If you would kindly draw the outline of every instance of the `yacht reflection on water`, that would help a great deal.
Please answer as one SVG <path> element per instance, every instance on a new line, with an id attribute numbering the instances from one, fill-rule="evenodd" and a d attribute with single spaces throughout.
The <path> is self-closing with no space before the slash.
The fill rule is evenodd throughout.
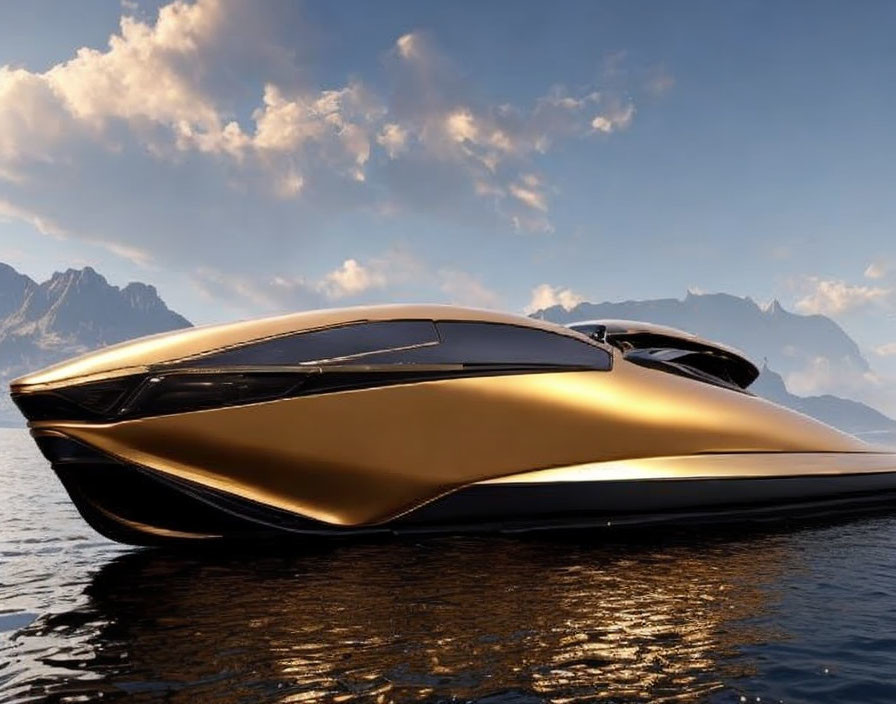
<path id="1" fill-rule="evenodd" d="M 85 607 L 43 618 L 19 634 L 26 639 L 63 639 L 72 652 L 54 647 L 38 678 L 25 683 L 32 695 L 54 699 L 75 695 L 108 699 L 138 693 L 174 701 L 242 701 L 277 697 L 277 701 L 441 701 L 453 697 L 466 701 L 682 701 L 735 696 L 729 683 L 751 673 L 742 649 L 780 637 L 761 621 L 776 602 L 774 584 L 784 570 L 799 570 L 800 556 L 789 550 L 786 536 L 766 533 L 748 538 L 627 539 L 625 545 L 550 539 L 443 538 L 417 542 L 347 544 L 291 556 L 274 553 L 250 556 L 219 553 L 192 555 L 147 551 L 126 554 L 99 569 L 88 588 Z"/>

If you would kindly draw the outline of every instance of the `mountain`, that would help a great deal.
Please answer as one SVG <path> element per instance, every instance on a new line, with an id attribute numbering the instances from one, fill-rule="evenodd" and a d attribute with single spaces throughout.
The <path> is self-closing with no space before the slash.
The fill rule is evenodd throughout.
<path id="1" fill-rule="evenodd" d="M 828 394 L 804 397 L 792 394 L 786 387 L 783 375 L 802 372 L 823 358 L 836 373 L 846 376 L 864 373 L 870 370 L 856 343 L 833 320 L 821 315 L 802 315 L 788 312 L 776 301 L 764 309 L 750 299 L 724 294 L 689 294 L 685 298 L 579 304 L 571 309 L 555 306 L 536 312 L 532 316 L 563 324 L 590 319 L 630 319 L 672 326 L 738 348 L 761 365 L 762 373 L 749 390 L 767 399 L 815 418 L 872 442 L 896 444 L 896 421 L 862 403 Z"/>
<path id="2" fill-rule="evenodd" d="M 800 397 L 787 391 L 783 378 L 778 374 L 764 365 L 760 375 L 750 387 L 750 391 L 773 402 L 808 415 L 847 432 L 853 433 L 871 442 L 891 442 L 896 439 L 896 421 L 862 403 L 827 394 L 818 396 Z"/>
<path id="3" fill-rule="evenodd" d="M 54 273 L 49 280 L 39 284 L 7 265 L 0 263 L 0 382 L 4 391 L 0 396 L 0 424 L 20 424 L 21 419 L 5 391 L 10 380 L 18 376 L 90 350 L 132 338 L 192 326 L 188 320 L 168 308 L 151 285 L 135 282 L 121 288 L 109 284 L 106 279 L 90 267 Z"/>
<path id="4" fill-rule="evenodd" d="M 592 304 L 582 303 L 569 310 L 556 306 L 537 312 L 533 316 L 564 324 L 576 321 L 600 318 L 641 320 L 674 327 L 737 347 L 758 363 L 764 362 L 786 378 L 791 374 L 809 369 L 819 357 L 825 357 L 842 375 L 852 375 L 869 371 L 869 366 L 855 342 L 831 319 L 821 315 L 803 315 L 787 312 L 777 300 L 764 309 L 750 299 L 726 294 L 689 294 L 683 299 L 663 299 Z"/>

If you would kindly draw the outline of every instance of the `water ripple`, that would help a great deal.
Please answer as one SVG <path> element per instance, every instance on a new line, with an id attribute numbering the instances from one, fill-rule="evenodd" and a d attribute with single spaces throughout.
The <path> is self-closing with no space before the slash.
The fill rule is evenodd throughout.
<path id="1" fill-rule="evenodd" d="M 6 476 L 0 493 L 0 702 L 110 700 L 188 702 L 477 702 L 485 704 L 552 702 L 876 702 L 896 701 L 896 550 L 896 517 L 881 516 L 807 527 L 734 534 L 707 529 L 688 533 L 654 533 L 628 539 L 590 539 L 581 534 L 542 539 L 460 538 L 330 545 L 288 554 L 274 552 L 182 554 L 123 548 L 95 537 L 62 497 L 62 490 L 24 432 L 0 429 L 0 459 Z"/>

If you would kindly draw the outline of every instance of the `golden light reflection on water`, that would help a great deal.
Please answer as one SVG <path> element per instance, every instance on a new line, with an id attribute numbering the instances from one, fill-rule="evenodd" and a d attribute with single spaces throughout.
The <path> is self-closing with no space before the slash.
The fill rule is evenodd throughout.
<path id="1" fill-rule="evenodd" d="M 758 541 L 696 540 L 668 544 L 655 537 L 647 542 L 592 546 L 559 538 L 548 540 L 465 539 L 347 545 L 305 555 L 214 555 L 201 558 L 142 552 L 126 555 L 99 570 L 88 590 L 89 601 L 78 619 L 69 614 L 44 618 L 30 627 L 31 636 L 59 635 L 59 629 L 77 629 L 94 651 L 85 668 L 67 678 L 45 672 L 40 691 L 61 693 L 92 678 L 108 698 L 139 681 L 150 691 L 164 691 L 171 701 L 241 701 L 245 700 L 375 702 L 473 700 L 503 692 L 522 693 L 536 701 L 694 701 L 718 690 L 738 674 L 738 651 L 776 635 L 757 625 L 770 605 L 767 586 L 785 564 L 791 572 L 799 566 L 773 536 Z"/>

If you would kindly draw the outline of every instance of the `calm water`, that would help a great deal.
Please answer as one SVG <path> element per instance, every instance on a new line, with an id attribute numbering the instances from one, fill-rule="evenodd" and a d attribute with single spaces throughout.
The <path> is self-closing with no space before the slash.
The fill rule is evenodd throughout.
<path id="1" fill-rule="evenodd" d="M 472 701 L 485 703 L 602 701 L 815 702 L 896 702 L 896 514 L 829 523 L 723 533 L 706 530 L 626 538 L 569 536 L 547 539 L 467 538 L 337 545 L 308 551 L 189 555 L 119 547 L 97 536 L 81 521 L 24 430 L 0 430 L 0 701 L 77 701 L 110 700 L 186 702 L 321 701 L 331 702 Z"/>

